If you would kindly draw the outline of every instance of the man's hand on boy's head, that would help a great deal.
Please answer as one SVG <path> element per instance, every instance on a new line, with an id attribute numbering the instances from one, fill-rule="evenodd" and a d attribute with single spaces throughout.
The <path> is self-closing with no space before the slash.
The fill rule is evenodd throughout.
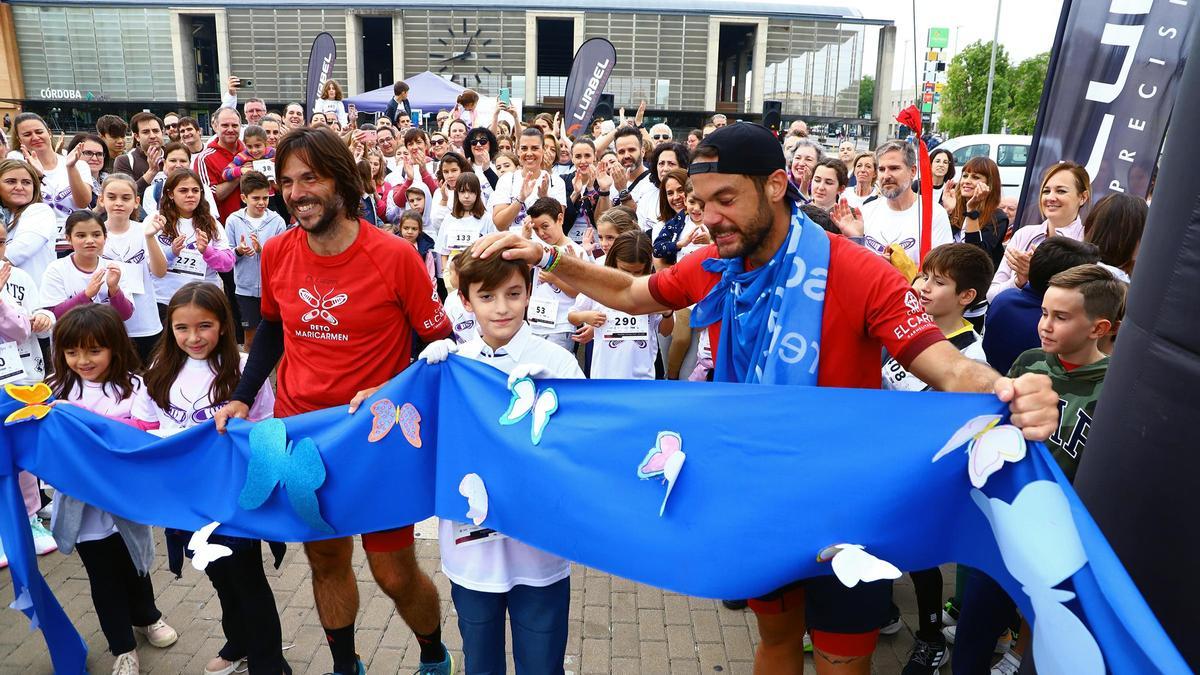
<path id="1" fill-rule="evenodd" d="M 1059 421 L 1058 394 L 1054 391 L 1049 377 L 1041 374 L 1027 373 L 1014 379 L 1005 377 L 998 378 L 994 384 L 994 391 L 1001 401 L 1008 402 L 1011 414 L 1011 423 L 1021 429 L 1025 438 L 1034 441 L 1045 441 L 1058 429 Z"/>

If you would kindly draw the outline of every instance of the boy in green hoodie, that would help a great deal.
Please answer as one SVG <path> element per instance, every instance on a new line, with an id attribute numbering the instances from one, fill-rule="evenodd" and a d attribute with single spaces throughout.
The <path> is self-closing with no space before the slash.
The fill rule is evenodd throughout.
<path id="1" fill-rule="evenodd" d="M 1037 326 L 1042 348 L 1025 351 L 1015 362 L 1009 372 L 1011 378 L 1027 373 L 1041 373 L 1050 377 L 1055 391 L 1059 394 L 1060 428 L 1045 442 L 1067 478 L 1072 481 L 1084 450 L 1110 358 L 1098 348 L 1098 344 L 1123 317 L 1127 285 L 1113 277 L 1109 271 L 1095 264 L 1073 267 L 1052 277 L 1042 303 L 1042 318 Z"/>

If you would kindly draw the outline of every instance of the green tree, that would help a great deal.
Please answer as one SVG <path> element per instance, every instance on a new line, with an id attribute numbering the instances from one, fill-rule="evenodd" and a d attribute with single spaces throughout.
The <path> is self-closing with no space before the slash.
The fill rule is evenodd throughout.
<path id="1" fill-rule="evenodd" d="M 873 112 L 875 89 L 876 83 L 874 78 L 868 75 L 864 75 L 860 82 L 858 105 L 858 116 L 861 118 L 870 118 Z"/>
<path id="2" fill-rule="evenodd" d="M 1024 60 L 1011 70 L 1010 80 L 1011 86 L 1011 94 L 1010 103 L 1005 114 L 1006 124 L 1012 134 L 1032 134 L 1036 123 L 1039 105 L 1048 70 L 1050 52 L 1046 52 Z"/>
<path id="3" fill-rule="evenodd" d="M 941 114 L 938 129 L 952 137 L 981 133 L 985 109 L 992 44 L 976 41 L 966 47 L 954 57 L 949 66 L 946 85 L 941 100 Z M 988 132 L 996 133 L 1002 128 L 1007 106 L 1010 100 L 1010 64 L 1007 52 L 1001 44 L 997 49 L 991 116 Z"/>

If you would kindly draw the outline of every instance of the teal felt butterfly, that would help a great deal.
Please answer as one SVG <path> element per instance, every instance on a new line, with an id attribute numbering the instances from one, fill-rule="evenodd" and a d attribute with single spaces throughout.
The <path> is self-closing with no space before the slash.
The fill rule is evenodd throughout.
<path id="1" fill-rule="evenodd" d="M 326 471 L 318 448 L 310 437 L 294 442 L 288 442 L 286 427 L 282 420 L 272 418 L 256 423 L 249 434 L 250 456 L 246 480 L 238 499 L 238 506 L 246 510 L 253 510 L 262 506 L 277 486 L 285 490 L 292 508 L 305 523 L 315 530 L 330 534 L 335 530 L 322 519 L 316 492 L 326 480 Z"/>
<path id="2" fill-rule="evenodd" d="M 553 388 L 547 388 L 539 393 L 536 384 L 531 378 L 524 377 L 513 382 L 511 388 L 512 395 L 508 407 L 499 420 L 501 425 L 514 425 L 532 413 L 531 434 L 531 442 L 535 445 L 539 444 L 550 418 L 558 409 L 559 403 L 557 393 Z"/>

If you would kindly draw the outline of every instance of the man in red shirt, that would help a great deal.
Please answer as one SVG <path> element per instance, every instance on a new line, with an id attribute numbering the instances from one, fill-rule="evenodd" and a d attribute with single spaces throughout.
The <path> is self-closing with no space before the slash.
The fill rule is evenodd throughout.
<path id="1" fill-rule="evenodd" d="M 357 218 L 362 189 L 355 162 L 346 145 L 327 128 L 300 128 L 282 137 L 277 148 L 278 184 L 298 226 L 270 240 L 262 251 L 262 318 L 241 381 L 230 402 L 215 415 L 219 432 L 231 417 L 245 418 L 259 388 L 278 362 L 276 416 L 283 417 L 350 403 L 351 412 L 410 363 L 412 332 L 429 342 L 449 336 L 452 329 L 419 256 L 409 243 Z M 373 576 L 419 639 L 422 675 L 450 675 L 452 663 L 441 641 L 438 593 L 430 578 L 418 568 L 413 548 L 413 526 L 361 535 Z M 354 648 L 354 623 L 358 608 L 358 591 L 352 565 L 352 538 L 308 542 L 304 546 L 312 568 L 315 603 L 333 656 L 335 673 L 346 675 L 365 672 Z"/>
<path id="2" fill-rule="evenodd" d="M 790 237 L 799 193 L 789 184 L 782 149 L 770 131 L 760 125 L 738 123 L 716 130 L 699 144 L 689 170 L 696 197 L 704 203 L 703 221 L 715 242 L 651 277 L 633 277 L 616 269 L 591 264 L 510 233 L 488 235 L 474 249 L 483 257 L 499 254 L 553 270 L 556 276 L 601 304 L 634 315 L 682 308 L 703 301 L 723 277 L 705 268 L 704 262 L 719 258 L 740 264 L 739 283 L 717 287 L 741 308 L 770 302 L 775 293 L 804 292 L 823 304 L 801 305 L 801 312 L 820 311 L 820 345 L 792 339 L 794 332 L 779 337 L 780 316 L 760 311 L 761 325 L 746 325 L 742 311 L 726 343 L 721 343 L 722 320 L 709 326 L 715 361 L 720 363 L 720 348 L 757 343 L 771 325 L 776 332 L 767 349 L 776 356 L 776 380 L 802 382 L 815 366 L 817 386 L 878 388 L 880 349 L 885 346 L 906 369 L 942 391 L 993 392 L 1011 405 L 1012 421 L 1029 439 L 1047 439 L 1057 426 L 1057 400 L 1048 378 L 1024 377 L 1012 380 L 962 356 L 939 332 L 904 279 L 885 260 L 843 237 L 815 232 L 828 238 L 828 269 L 806 268 L 805 259 L 797 256 L 783 283 L 755 298 L 739 298 L 742 289 L 754 284 L 755 270 L 768 271 Z M 890 583 L 880 582 L 845 588 L 831 576 L 798 581 L 750 603 L 756 612 L 761 639 L 756 655 L 755 674 L 798 675 L 804 671 L 803 634 L 811 633 L 818 674 L 870 673 L 870 656 L 890 607 Z M 725 377 L 742 381 L 754 379 L 748 371 L 725 370 Z"/>
<path id="3" fill-rule="evenodd" d="M 216 133 L 204 150 L 193 158 L 193 168 L 201 178 L 204 189 L 212 191 L 218 207 L 220 221 L 224 223 L 228 216 L 242 207 L 237 180 L 224 181 L 224 171 L 237 155 L 246 148 L 240 139 L 241 115 L 233 108 L 222 107 L 217 109 L 212 116 L 212 124 Z"/>

